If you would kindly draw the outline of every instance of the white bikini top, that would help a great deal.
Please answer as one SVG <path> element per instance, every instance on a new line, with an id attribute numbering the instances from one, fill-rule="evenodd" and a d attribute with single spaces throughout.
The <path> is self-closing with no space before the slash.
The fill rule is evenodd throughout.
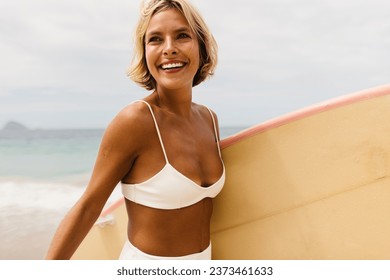
<path id="1" fill-rule="evenodd" d="M 122 193 L 126 199 L 145 206 L 160 209 L 176 209 L 186 207 L 194 204 L 207 197 L 213 198 L 222 190 L 225 180 L 225 168 L 221 157 L 221 161 L 223 166 L 223 172 L 219 180 L 210 186 L 206 187 L 202 187 L 175 169 L 169 162 L 161 136 L 158 125 L 151 106 L 146 102 L 142 100 L 139 100 L 147 105 L 153 118 L 159 139 L 166 162 L 165 166 L 155 175 L 142 183 L 132 184 L 121 183 Z M 210 109 L 206 107 L 209 111 L 212 118 L 217 146 L 220 158 L 221 154 L 214 117 Z"/>

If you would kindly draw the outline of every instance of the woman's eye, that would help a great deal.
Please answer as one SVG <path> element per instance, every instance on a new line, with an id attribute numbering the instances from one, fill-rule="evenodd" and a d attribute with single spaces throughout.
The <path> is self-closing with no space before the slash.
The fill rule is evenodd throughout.
<path id="1" fill-rule="evenodd" d="M 180 33 L 178 36 L 179 39 L 190 38 L 191 38 L 190 35 L 189 35 L 185 33 Z"/>
<path id="2" fill-rule="evenodd" d="M 148 42 L 150 43 L 157 42 L 161 42 L 161 38 L 160 38 L 156 36 L 149 38 Z"/>

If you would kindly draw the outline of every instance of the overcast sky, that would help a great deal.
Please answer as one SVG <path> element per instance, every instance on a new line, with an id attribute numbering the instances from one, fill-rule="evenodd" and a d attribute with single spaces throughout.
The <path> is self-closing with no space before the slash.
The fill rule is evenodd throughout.
<path id="1" fill-rule="evenodd" d="M 212 79 L 194 89 L 194 101 L 208 105 L 217 112 L 221 126 L 236 125 L 250 126 L 312 104 L 352 92 L 388 83 L 390 79 L 390 0 L 254 0 L 192 0 L 193 4 L 199 8 L 219 44 L 219 63 L 216 74 Z M 132 35 L 138 16 L 140 0 L 0 0 L 0 128 L 9 120 L 19 121 L 32 128 L 104 128 L 119 110 L 132 101 L 143 97 L 149 93 L 128 79 L 125 73 L 131 59 Z"/>

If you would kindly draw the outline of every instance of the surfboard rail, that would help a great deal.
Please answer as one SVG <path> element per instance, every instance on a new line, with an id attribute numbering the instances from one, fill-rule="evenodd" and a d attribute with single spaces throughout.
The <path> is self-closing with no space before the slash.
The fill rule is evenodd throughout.
<path id="1" fill-rule="evenodd" d="M 387 84 L 344 95 L 321 102 L 312 105 L 286 114 L 269 120 L 254 126 L 248 128 L 226 138 L 221 141 L 221 148 L 224 149 L 246 138 L 283 125 L 323 112 L 333 109 L 381 96 L 390 95 L 390 84 Z"/>

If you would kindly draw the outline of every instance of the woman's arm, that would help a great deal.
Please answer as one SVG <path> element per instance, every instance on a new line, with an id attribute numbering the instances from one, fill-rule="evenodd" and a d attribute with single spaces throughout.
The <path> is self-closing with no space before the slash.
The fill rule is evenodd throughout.
<path id="1" fill-rule="evenodd" d="M 65 217 L 61 223 L 54 236 L 45 259 L 69 259 L 74 253 L 89 231 L 99 216 L 108 198 L 118 183 L 130 170 L 142 145 L 143 123 L 141 111 L 137 105 L 130 105 L 118 114 L 107 128 L 102 140 L 92 175 L 87 187 L 82 196 Z"/>

